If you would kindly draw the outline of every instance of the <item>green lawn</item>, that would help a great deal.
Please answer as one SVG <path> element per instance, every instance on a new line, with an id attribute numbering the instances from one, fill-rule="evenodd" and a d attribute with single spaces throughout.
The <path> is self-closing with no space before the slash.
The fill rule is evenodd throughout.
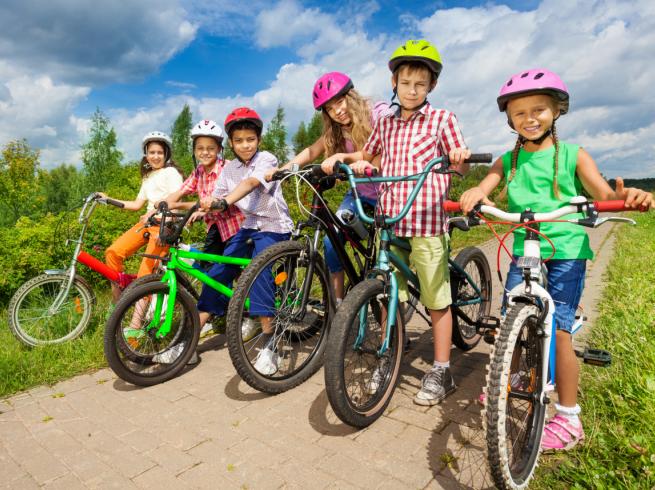
<path id="1" fill-rule="evenodd" d="M 569 454 L 544 457 L 531 488 L 545 489 L 560 488 L 641 488 L 648 489 L 655 488 L 655 266 L 655 212 L 645 214 L 630 214 L 639 224 L 635 227 L 623 226 L 617 227 L 616 253 L 606 275 L 606 288 L 600 308 L 600 315 L 591 332 L 589 344 L 609 350 L 613 357 L 613 365 L 607 369 L 584 366 L 581 378 L 582 395 L 580 401 L 585 432 L 587 440 L 585 445 Z"/>

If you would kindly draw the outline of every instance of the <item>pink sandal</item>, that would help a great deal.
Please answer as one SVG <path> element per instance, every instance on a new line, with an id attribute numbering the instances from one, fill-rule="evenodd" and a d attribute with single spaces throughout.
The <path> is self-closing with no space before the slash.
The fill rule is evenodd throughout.
<path id="1" fill-rule="evenodd" d="M 545 452 L 568 451 L 584 440 L 584 434 L 581 423 L 574 425 L 564 416 L 556 414 L 545 426 L 541 444 L 542 450 Z"/>

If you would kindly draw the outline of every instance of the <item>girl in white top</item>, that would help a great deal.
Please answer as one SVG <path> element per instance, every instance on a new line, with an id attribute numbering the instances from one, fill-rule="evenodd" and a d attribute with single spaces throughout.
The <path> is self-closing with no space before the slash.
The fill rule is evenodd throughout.
<path id="1" fill-rule="evenodd" d="M 151 255 L 163 255 L 169 249 L 158 244 L 159 226 L 144 227 L 145 223 L 150 216 L 156 212 L 155 204 L 181 187 L 183 180 L 182 172 L 172 160 L 172 146 L 170 138 L 164 133 L 156 131 L 147 134 L 142 141 L 142 146 L 144 155 L 141 162 L 140 169 L 143 180 L 140 190 L 135 200 L 131 201 L 121 201 L 127 210 L 138 211 L 147 203 L 147 211 L 132 228 L 119 237 L 106 251 L 106 262 L 108 266 L 119 272 L 123 272 L 123 264 L 124 260 L 134 254 L 147 243 L 145 253 Z M 155 259 L 144 257 L 141 263 L 137 276 L 139 277 L 153 272 L 157 262 Z M 112 283 L 113 298 L 115 302 L 120 294 L 120 289 L 118 285 Z M 104 193 L 100 193 L 103 197 L 107 197 Z"/>

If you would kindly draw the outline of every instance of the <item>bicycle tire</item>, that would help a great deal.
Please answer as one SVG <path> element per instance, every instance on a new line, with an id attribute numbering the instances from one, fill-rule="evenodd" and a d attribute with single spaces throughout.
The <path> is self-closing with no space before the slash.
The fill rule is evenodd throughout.
<path id="1" fill-rule="evenodd" d="M 84 279 L 76 275 L 70 289 L 66 300 L 57 311 L 50 311 L 50 306 L 57 297 L 61 287 L 68 282 L 70 276 L 63 274 L 42 274 L 31 279 L 21 286 L 12 297 L 8 306 L 8 322 L 12 333 L 20 342 L 31 347 L 63 343 L 79 337 L 89 325 L 95 298 L 94 292 Z M 37 312 L 39 316 L 33 317 Z"/>
<path id="2" fill-rule="evenodd" d="M 149 386 L 161 383 L 175 377 L 186 365 L 196 348 L 199 337 L 199 320 L 194 299 L 184 288 L 178 288 L 174 307 L 175 311 L 170 333 L 161 339 L 156 338 L 157 327 L 147 328 L 152 318 L 152 311 L 149 307 L 153 295 L 164 295 L 164 301 L 168 298 L 169 284 L 158 282 L 149 282 L 134 288 L 121 297 L 107 323 L 104 336 L 104 353 L 110 367 L 122 379 L 130 383 L 141 386 Z M 125 338 L 137 330 L 142 330 L 133 338 Z M 166 356 L 168 352 L 169 358 L 165 361 L 158 359 Z M 135 320 L 135 316 L 141 317 Z"/>
<path id="3" fill-rule="evenodd" d="M 398 325 L 392 331 L 385 362 L 378 355 L 384 326 L 380 324 L 382 316 L 382 309 L 387 302 L 384 283 L 378 279 L 368 279 L 356 285 L 343 301 L 336 313 L 332 324 L 326 352 L 325 369 L 325 384 L 329 402 L 332 408 L 341 421 L 354 427 L 363 428 L 371 424 L 383 414 L 391 399 L 397 383 L 403 352 L 404 340 L 400 312 L 397 316 Z M 361 332 L 360 325 L 360 311 L 366 307 L 366 328 Z M 375 371 L 380 368 L 378 382 L 374 381 Z M 363 333 L 362 342 L 356 348 L 357 338 Z"/>
<path id="4" fill-rule="evenodd" d="M 312 281 L 312 296 L 304 312 L 294 309 L 307 277 L 300 272 L 307 266 L 306 246 L 296 241 L 285 241 L 271 246 L 255 257 L 241 275 L 229 304 L 226 320 L 226 331 L 228 350 L 233 364 L 239 375 L 247 384 L 261 392 L 276 394 L 286 391 L 304 382 L 316 372 L 322 365 L 332 310 L 331 292 L 323 259 L 318 255 L 314 265 Z M 278 304 L 272 321 L 275 330 L 273 339 L 279 356 L 277 371 L 270 375 L 263 374 L 256 369 L 257 351 L 263 349 L 261 333 L 244 339 L 242 327 L 245 321 L 261 321 L 250 317 L 245 305 L 256 279 L 263 274 L 270 274 L 275 270 L 275 279 L 269 282 L 275 300 Z"/>
<path id="5" fill-rule="evenodd" d="M 161 278 L 163 277 L 164 271 L 160 271 L 145 275 L 137 278 L 133 281 L 123 290 L 122 295 L 141 285 L 152 282 L 161 282 Z M 197 301 L 200 294 L 198 290 L 190 280 L 182 273 L 176 271 L 176 275 L 178 283 L 178 286 L 184 287 L 187 292 Z"/>
<path id="6" fill-rule="evenodd" d="M 510 309 L 494 346 L 487 374 L 486 395 L 486 413 L 482 416 L 485 422 L 489 464 L 495 484 L 501 489 L 522 489 L 527 487 L 537 465 L 547 408 L 540 398 L 542 379 L 542 363 L 547 362 L 542 351 L 542 337 L 538 334 L 537 321 L 539 310 L 534 305 L 518 304 Z M 518 424 L 524 424 L 526 428 L 520 428 Z"/>
<path id="7" fill-rule="evenodd" d="M 480 289 L 482 303 L 462 306 L 460 308 L 463 314 L 474 322 L 485 316 L 489 315 L 491 306 L 492 290 L 492 280 L 489 266 L 486 256 L 478 247 L 467 247 L 460 251 L 454 260 L 471 278 Z M 452 341 L 460 350 L 467 351 L 473 349 L 480 341 L 481 335 L 477 330 L 477 324 L 469 322 L 453 308 L 451 308 L 453 326 L 452 331 Z M 451 269 L 450 276 L 452 299 L 454 303 L 475 299 L 479 297 L 464 276 L 458 273 L 455 269 Z"/>

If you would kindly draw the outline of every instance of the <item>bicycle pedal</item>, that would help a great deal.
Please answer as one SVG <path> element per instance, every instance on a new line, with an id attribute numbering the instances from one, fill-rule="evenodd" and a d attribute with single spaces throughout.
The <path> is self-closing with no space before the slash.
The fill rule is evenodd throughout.
<path id="1" fill-rule="evenodd" d="M 599 349 L 593 349 L 585 348 L 583 352 L 581 352 L 578 350 L 575 351 L 577 356 L 582 358 L 584 363 L 594 365 L 592 366 L 606 367 L 611 365 L 612 359 L 611 354 L 607 351 Z"/>
<path id="2" fill-rule="evenodd" d="M 486 343 L 491 345 L 495 343 L 496 333 L 500 326 L 500 321 L 497 317 L 489 316 L 482 316 L 477 322 L 477 330 L 483 334 L 483 338 Z"/>

